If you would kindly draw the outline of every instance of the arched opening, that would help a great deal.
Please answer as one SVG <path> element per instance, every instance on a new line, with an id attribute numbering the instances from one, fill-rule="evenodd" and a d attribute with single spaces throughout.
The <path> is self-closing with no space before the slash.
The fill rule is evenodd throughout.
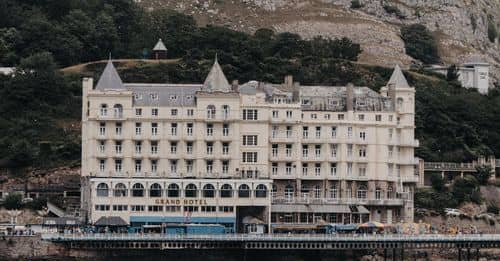
<path id="1" fill-rule="evenodd" d="M 98 197 L 108 197 L 109 195 L 109 186 L 105 183 L 101 183 L 97 185 L 96 192 Z"/>
<path id="2" fill-rule="evenodd" d="M 233 193 L 231 185 L 227 184 L 224 184 L 221 188 L 220 193 L 220 197 L 223 198 L 231 198 Z"/>
<path id="3" fill-rule="evenodd" d="M 171 184 L 170 183 L 167 189 L 167 197 L 179 197 L 180 195 L 180 190 L 178 185 L 174 183 Z"/>
<path id="4" fill-rule="evenodd" d="M 113 108 L 114 112 L 114 117 L 117 118 L 122 118 L 123 116 L 123 106 L 120 104 L 115 104 Z"/>
<path id="5" fill-rule="evenodd" d="M 203 191 L 203 197 L 209 198 L 213 198 L 215 195 L 215 187 L 211 184 L 206 184 L 205 186 L 204 184 Z"/>
<path id="6" fill-rule="evenodd" d="M 162 195 L 162 188 L 160 184 L 156 183 L 155 183 L 150 186 L 149 196 L 152 197 L 161 197 Z"/>
<path id="7" fill-rule="evenodd" d="M 142 185 L 143 184 L 137 183 L 133 185 L 132 190 L 132 197 L 144 197 L 144 186 Z"/>
<path id="8" fill-rule="evenodd" d="M 207 108 L 207 118 L 210 119 L 214 119 L 215 117 L 216 111 L 216 107 L 213 105 L 208 105 Z"/>
<path id="9" fill-rule="evenodd" d="M 250 196 L 250 187 L 248 185 L 244 184 L 243 184 L 239 186 L 238 191 L 238 196 L 241 198 L 249 198 Z"/>
<path id="10" fill-rule="evenodd" d="M 266 198 L 267 196 L 267 187 L 265 185 L 261 184 L 260 184 L 256 187 L 255 192 L 255 197 L 258 198 Z"/>
<path id="11" fill-rule="evenodd" d="M 197 189 L 196 185 L 195 185 L 191 183 L 192 184 L 188 184 L 185 189 L 185 197 L 189 197 L 192 198 L 197 197 Z"/>
<path id="12" fill-rule="evenodd" d="M 119 183 L 115 185 L 114 192 L 114 196 L 117 197 L 126 197 L 128 193 L 127 192 L 127 187 L 123 183 Z"/>

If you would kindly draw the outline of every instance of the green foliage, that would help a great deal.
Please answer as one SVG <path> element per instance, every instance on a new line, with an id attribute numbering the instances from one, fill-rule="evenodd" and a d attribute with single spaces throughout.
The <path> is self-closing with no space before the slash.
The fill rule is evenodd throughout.
<path id="1" fill-rule="evenodd" d="M 480 185 L 487 185 L 491 176 L 493 171 L 491 166 L 487 165 L 482 165 L 484 166 L 477 166 L 476 169 L 477 172 L 475 176 L 478 181 Z"/>
<path id="2" fill-rule="evenodd" d="M 423 188 L 417 188 L 414 195 L 415 203 L 415 207 L 418 208 L 435 209 L 433 210 L 441 211 L 445 208 L 450 208 L 457 207 L 458 203 L 455 199 L 452 194 L 446 191 L 441 192 L 437 192 L 433 189 Z"/>
<path id="3" fill-rule="evenodd" d="M 487 27 L 488 38 L 490 41 L 490 42 L 494 43 L 496 38 L 497 38 L 498 34 L 496 25 L 493 17 L 492 16 L 488 16 L 488 29 Z"/>
<path id="4" fill-rule="evenodd" d="M 350 8 L 353 9 L 358 9 L 363 7 L 362 2 L 361 4 L 360 0 L 352 0 L 351 3 L 351 4 Z"/>
<path id="5" fill-rule="evenodd" d="M 407 54 L 416 59 L 418 59 L 427 64 L 431 64 L 439 62 L 440 60 L 438 53 L 437 42 L 433 35 L 424 25 L 420 24 L 414 24 L 410 25 L 406 25 L 401 28 L 401 36 L 405 44 L 405 49 Z"/>
<path id="6" fill-rule="evenodd" d="M 25 204 L 25 208 L 26 207 L 33 210 L 41 210 L 47 206 L 47 198 L 43 198 L 39 197 L 41 198 L 36 198 L 32 201 Z"/>
<path id="7" fill-rule="evenodd" d="M 476 178 L 471 175 L 467 175 L 463 178 L 458 178 L 453 181 L 451 193 L 453 196 L 453 198 L 459 202 L 468 202 L 481 203 L 481 198 L 479 188 L 479 183 Z"/>
<path id="8" fill-rule="evenodd" d="M 440 174 L 436 173 L 432 173 L 431 177 L 430 175 L 430 180 L 432 188 L 436 191 L 441 192 L 445 190 L 446 189 L 445 184 L 446 183 L 444 179 L 442 178 Z"/>
<path id="9" fill-rule="evenodd" d="M 448 82 L 456 82 L 458 80 L 459 76 L 458 71 L 458 67 L 454 64 L 449 67 L 448 68 L 446 78 Z"/>
<path id="10" fill-rule="evenodd" d="M 4 198 L 3 206 L 8 210 L 19 209 L 22 207 L 22 195 L 17 193 L 12 193 L 14 194 L 9 194 L 8 196 Z"/>
<path id="11" fill-rule="evenodd" d="M 475 33 L 477 29 L 477 19 L 475 15 L 473 14 L 470 15 L 470 20 L 473 32 Z"/>
<path id="12" fill-rule="evenodd" d="M 400 19 L 404 19 L 407 17 L 404 14 L 397 6 L 389 5 L 387 5 L 387 4 L 383 6 L 384 10 L 389 14 L 393 14 L 397 16 Z"/>

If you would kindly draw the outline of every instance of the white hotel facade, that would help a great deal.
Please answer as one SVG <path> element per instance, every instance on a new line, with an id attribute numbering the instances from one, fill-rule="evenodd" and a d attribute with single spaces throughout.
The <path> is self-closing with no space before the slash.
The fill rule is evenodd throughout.
<path id="1" fill-rule="evenodd" d="M 91 78 L 83 79 L 82 150 L 82 205 L 91 224 L 98 224 L 103 218 L 116 217 L 133 226 L 170 223 L 198 223 L 221 224 L 241 233 L 243 220 L 248 217 L 270 224 L 276 231 L 296 226 L 304 227 L 327 223 L 358 223 L 370 220 L 392 223 L 413 220 L 413 191 L 418 178 L 415 173 L 414 149 L 419 143 L 414 137 L 415 89 L 409 86 L 400 68 L 396 67 L 387 85 L 378 93 L 366 87 L 301 86 L 288 76 L 283 84 L 271 84 L 252 81 L 244 84 L 229 84 L 216 60 L 204 84 L 149 84 L 123 83 L 110 60 L 95 87 Z"/>

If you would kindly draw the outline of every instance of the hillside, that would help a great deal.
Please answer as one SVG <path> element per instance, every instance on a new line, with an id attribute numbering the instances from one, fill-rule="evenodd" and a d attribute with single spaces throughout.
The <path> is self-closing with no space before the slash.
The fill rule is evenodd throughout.
<path id="1" fill-rule="evenodd" d="M 270 28 L 279 32 L 294 32 L 308 39 L 318 35 L 332 37 L 347 37 L 360 44 L 363 50 L 358 60 L 367 63 L 392 67 L 396 63 L 410 65 L 414 60 L 405 53 L 405 47 L 400 35 L 400 26 L 418 23 L 423 24 L 432 31 L 438 40 L 439 53 L 444 63 L 451 64 L 467 61 L 472 54 L 478 54 L 494 66 L 492 73 L 496 80 L 500 80 L 500 45 L 491 42 L 488 38 L 488 29 L 491 23 L 500 29 L 500 0 L 384 0 L 376 1 L 360 0 L 362 7 L 355 9 L 351 8 L 351 0 L 257 0 L 232 1 L 224 0 L 202 1 L 180 0 L 142 0 L 138 2 L 149 10 L 169 8 L 195 17 L 199 25 L 214 24 L 223 25 L 233 29 L 252 33 L 261 28 Z"/>

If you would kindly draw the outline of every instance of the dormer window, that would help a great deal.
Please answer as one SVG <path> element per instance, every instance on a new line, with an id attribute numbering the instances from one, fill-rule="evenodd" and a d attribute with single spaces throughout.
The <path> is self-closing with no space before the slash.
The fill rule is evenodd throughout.
<path id="1" fill-rule="evenodd" d="M 312 102 L 308 99 L 302 99 L 302 105 L 310 105 L 311 103 Z"/>
<path id="2" fill-rule="evenodd" d="M 150 96 L 151 100 L 158 100 L 158 93 L 150 93 Z"/>
<path id="3" fill-rule="evenodd" d="M 170 98 L 170 100 L 175 101 L 176 101 L 178 97 L 176 96 L 178 95 L 171 95 Z"/>

